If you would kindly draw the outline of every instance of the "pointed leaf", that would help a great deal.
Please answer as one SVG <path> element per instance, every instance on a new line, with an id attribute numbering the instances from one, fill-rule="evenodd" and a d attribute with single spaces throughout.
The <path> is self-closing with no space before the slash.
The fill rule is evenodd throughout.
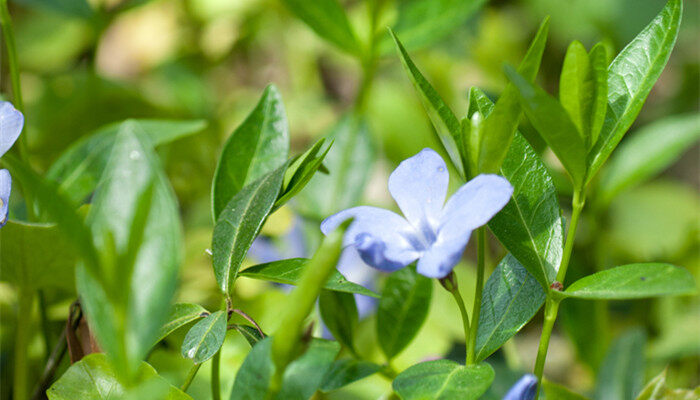
<path id="1" fill-rule="evenodd" d="M 671 389 L 667 387 L 666 380 L 666 376 L 667 370 L 665 370 L 649 382 L 636 399 L 637 400 L 695 400 L 700 398 L 700 387 L 696 387 L 695 389 Z"/>
<path id="2" fill-rule="evenodd" d="M 275 203 L 273 211 L 277 209 L 283 205 L 302 190 L 320 168 L 333 143 L 328 143 L 324 151 L 321 149 L 326 139 L 321 139 L 310 149 L 291 164 L 285 174 L 285 178 L 282 189 Z"/>
<path id="3" fill-rule="evenodd" d="M 198 304 L 186 303 L 178 303 L 173 305 L 169 316 L 166 323 L 161 328 L 159 336 L 156 342 L 159 342 L 179 328 L 189 323 L 198 319 L 203 318 L 209 314 L 207 310 Z"/>
<path id="4" fill-rule="evenodd" d="M 641 32 L 621 51 L 608 68 L 608 107 L 604 124 L 599 138 L 590 153 L 588 180 L 592 178 L 613 151 L 636 118 L 653 86 L 663 70 L 673 48 L 679 31 L 682 12 L 682 0 L 669 0 L 663 9 L 647 27 Z"/>
<path id="5" fill-rule="evenodd" d="M 354 295 L 347 293 L 323 290 L 319 297 L 319 309 L 322 320 L 326 327 L 337 341 L 347 348 L 354 352 L 355 350 L 353 338 L 359 319 L 357 307 Z"/>
<path id="6" fill-rule="evenodd" d="M 393 382 L 392 387 L 402 400 L 417 400 L 422 399 L 445 400 L 451 399 L 474 400 L 479 399 L 486 391 L 494 380 L 495 374 L 493 368 L 485 363 L 465 367 L 451 360 L 436 360 L 417 364 L 410 367 L 398 375 Z"/>
<path id="7" fill-rule="evenodd" d="M 189 330 L 184 339 L 181 349 L 181 354 L 185 357 L 190 359 L 196 364 L 203 363 L 215 355 L 219 350 L 223 344 L 227 329 L 227 316 L 225 311 L 216 311 L 203 319 L 196 324 Z"/>
<path id="8" fill-rule="evenodd" d="M 266 336 L 263 334 L 256 328 L 252 326 L 243 324 L 234 324 L 232 327 L 242 335 L 250 345 L 251 347 L 255 346 L 258 342 L 262 341 Z"/>
<path id="9" fill-rule="evenodd" d="M 286 162 L 289 154 L 289 130 L 286 116 L 281 96 L 275 85 L 269 85 L 265 90 L 256 106 L 241 124 L 234 131 L 226 142 L 220 156 L 216 169 L 212 185 L 212 212 L 215 220 L 218 220 L 221 213 L 234 196 L 242 190 L 245 186 L 257 181 Z"/>
<path id="10" fill-rule="evenodd" d="M 333 362 L 324 376 L 323 383 L 320 390 L 324 392 L 328 392 L 339 389 L 343 387 L 372 375 L 379 371 L 382 368 L 376 364 L 364 361 L 359 361 L 352 359 L 341 359 Z"/>
<path id="11" fill-rule="evenodd" d="M 319 0 L 311 2 L 303 0 L 282 0 L 289 10 L 305 23 L 322 38 L 337 46 L 340 49 L 354 55 L 360 56 L 360 46 L 344 10 L 338 0 Z"/>

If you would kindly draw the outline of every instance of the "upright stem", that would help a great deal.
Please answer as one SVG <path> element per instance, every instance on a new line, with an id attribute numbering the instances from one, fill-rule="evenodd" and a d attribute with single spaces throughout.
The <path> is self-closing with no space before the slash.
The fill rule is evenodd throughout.
<path id="1" fill-rule="evenodd" d="M 212 400 L 221 400 L 220 385 L 220 367 L 221 349 L 218 350 L 213 357 L 212 362 L 211 390 L 212 392 Z"/>
<path id="2" fill-rule="evenodd" d="M 455 300 L 458 306 L 460 311 L 463 324 L 464 337 L 466 343 L 469 339 L 470 325 L 469 316 L 466 309 L 463 299 L 459 291 L 458 287 L 454 287 L 450 292 Z M 456 282 L 456 275 L 454 278 Z M 467 359 L 468 357 L 468 351 L 467 353 Z"/>
<path id="3" fill-rule="evenodd" d="M 555 279 L 563 284 L 569 264 L 574 244 L 575 235 L 581 212 L 585 203 L 585 194 L 578 190 L 574 192 L 572 203 L 572 213 L 571 220 L 568 231 L 563 254 L 559 270 Z"/>
<path id="4" fill-rule="evenodd" d="M 198 364 L 193 364 L 193 365 L 188 372 L 187 376 L 180 389 L 184 392 L 186 392 L 191 384 L 198 371 L 201 366 L 201 363 L 196 363 Z"/>
<path id="5" fill-rule="evenodd" d="M 539 396 L 539 392 L 541 387 L 540 383 L 542 379 L 544 367 L 548 349 L 548 347 L 554 324 L 556 320 L 560 300 L 549 296 L 546 301 L 544 322 L 539 345 L 534 372 L 537 378 L 538 384 L 537 394 L 535 397 L 536 400 Z"/>
<path id="6" fill-rule="evenodd" d="M 39 313 L 41 325 L 42 335 L 45 347 L 46 355 L 48 358 L 51 347 L 50 332 L 50 327 L 46 310 L 47 306 L 45 296 L 43 290 L 38 290 L 37 295 L 39 303 Z"/>
<path id="7" fill-rule="evenodd" d="M 358 92 L 355 101 L 355 108 L 358 112 L 363 113 L 375 75 L 377 64 L 377 51 L 376 47 L 377 39 L 377 26 L 384 2 L 380 0 L 368 1 L 369 7 L 369 33 L 368 44 L 365 53 L 361 55 L 362 78 Z"/>
<path id="8" fill-rule="evenodd" d="M 479 321 L 485 271 L 485 243 L 486 237 L 485 232 L 485 228 L 482 227 L 477 230 L 477 270 L 475 296 L 473 305 L 471 329 L 469 333 L 469 340 L 467 344 L 467 354 L 466 365 L 472 365 L 475 361 L 475 351 L 477 334 Z"/>
<path id="9" fill-rule="evenodd" d="M 33 292 L 26 288 L 18 287 L 18 300 L 17 329 L 15 339 L 14 370 L 14 382 L 13 386 L 14 400 L 26 400 L 29 398 L 28 377 L 28 350 L 29 340 L 31 336 L 31 315 L 33 300 Z"/>

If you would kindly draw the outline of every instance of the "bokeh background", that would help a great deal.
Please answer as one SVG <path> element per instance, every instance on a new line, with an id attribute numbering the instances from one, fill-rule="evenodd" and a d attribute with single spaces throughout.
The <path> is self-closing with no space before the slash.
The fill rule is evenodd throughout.
<path id="1" fill-rule="evenodd" d="M 207 119 L 206 130 L 158 149 L 177 194 L 186 236 L 186 260 L 182 268 L 178 299 L 218 307 L 217 290 L 206 250 L 211 240 L 210 186 L 221 145 L 254 106 L 266 85 L 274 82 L 282 93 L 291 129 L 293 153 L 299 153 L 331 129 L 353 108 L 362 76 L 359 63 L 320 38 L 276 0 L 63 0 L 18 0 L 10 2 L 17 42 L 27 121 L 25 128 L 33 165 L 44 172 L 68 146 L 106 123 L 133 118 Z M 552 27 L 537 82 L 555 94 L 565 50 L 571 40 L 580 39 L 588 48 L 601 39 L 616 53 L 662 9 L 664 0 L 493 0 L 433 41 L 409 49 L 415 62 L 458 115 L 466 114 L 468 87 L 477 85 L 495 97 L 505 85 L 502 63 L 518 64 L 541 19 L 550 14 Z M 594 394 L 608 351 L 628 344 L 639 346 L 648 361 L 639 365 L 649 379 L 668 365 L 670 386 L 700 385 L 700 300 L 696 297 L 602 304 L 571 301 L 564 306 L 549 352 L 546 375 L 582 393 Z M 634 261 L 665 261 L 688 267 L 700 282 L 700 244 L 699 151 L 697 144 L 659 177 L 626 191 L 610 201 L 589 206 L 578 236 L 570 278 Z M 386 189 L 386 178 L 397 163 L 426 147 L 440 149 L 425 113 L 392 47 L 386 48 L 364 106 L 371 139 L 371 169 L 361 203 L 395 207 Z M 685 1 L 684 19 L 678 42 L 667 66 L 626 140 L 637 130 L 657 120 L 700 111 L 700 1 Z M 266 240 L 249 263 L 275 255 L 300 255 L 311 251 L 318 236 L 318 216 L 308 212 L 314 196 L 333 194 L 307 193 L 272 216 L 263 230 Z M 446 292 L 436 289 L 429 319 L 411 346 L 396 361 L 399 369 L 424 359 L 462 353 L 459 313 Z M 498 372 L 492 396 L 533 365 L 541 323 L 541 314 L 490 360 Z M 284 288 L 242 278 L 236 288 L 242 307 L 267 330 L 274 331 L 285 294 Z M 152 353 L 149 360 L 160 373 L 176 384 L 182 381 L 190 363 L 178 354 L 185 328 L 180 330 Z M 12 345 L 14 294 L 10 286 L 0 282 L 1 338 L 2 399 L 6 398 Z M 222 379 L 229 385 L 249 348 L 245 341 L 231 332 L 222 353 Z M 378 398 L 385 393 L 390 383 L 378 376 L 354 384 L 328 398 Z M 52 329 L 59 331 L 76 292 L 60 290 L 46 294 Z M 570 191 L 562 171 L 535 132 L 523 126 L 527 138 L 542 151 L 556 180 L 565 212 Z M 381 362 L 375 343 L 372 312 L 361 322 L 360 349 Z M 343 1 L 357 31 L 367 23 L 365 1 Z M 460 268 L 464 298 L 472 298 L 471 245 Z M 190 391 L 196 399 L 208 399 L 209 368 L 202 368 Z M 11 90 L 4 52 L 0 83 L 4 94 Z M 490 252 L 493 267 L 503 254 L 494 238 Z M 43 352 L 39 335 L 31 342 L 38 359 Z M 391 25 L 395 15 L 388 11 L 384 25 Z M 373 286 L 381 287 L 382 276 L 375 276 Z M 39 372 L 43 366 L 37 358 L 34 368 Z"/>

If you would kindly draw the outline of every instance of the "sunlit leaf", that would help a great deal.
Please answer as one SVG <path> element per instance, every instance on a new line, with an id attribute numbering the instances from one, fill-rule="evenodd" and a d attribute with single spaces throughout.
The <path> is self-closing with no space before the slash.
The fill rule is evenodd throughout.
<path id="1" fill-rule="evenodd" d="M 393 382 L 392 387 L 402 400 L 415 400 L 424 399 L 445 400 L 452 399 L 477 400 L 489 388 L 495 376 L 493 368 L 485 363 L 468 366 L 463 366 L 451 360 L 438 360 L 419 363 L 410 367 L 397 376 Z"/>

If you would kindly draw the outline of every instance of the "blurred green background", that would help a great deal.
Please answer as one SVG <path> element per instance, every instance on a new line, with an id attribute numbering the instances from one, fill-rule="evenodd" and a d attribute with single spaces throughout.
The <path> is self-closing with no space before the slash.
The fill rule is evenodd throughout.
<path id="1" fill-rule="evenodd" d="M 208 129 L 158 150 L 179 199 L 186 238 L 186 261 L 182 268 L 178 299 L 218 307 L 215 284 L 206 250 L 211 239 L 210 185 L 222 143 L 249 112 L 268 83 L 274 82 L 282 92 L 291 128 L 293 153 L 299 153 L 328 131 L 352 108 L 361 79 L 361 69 L 357 61 L 325 42 L 276 0 L 73 0 L 17 0 L 10 3 L 15 28 L 26 111 L 26 131 L 33 166 L 44 172 L 70 144 L 106 123 L 131 118 L 207 119 Z M 468 87 L 479 86 L 495 98 L 505 85 L 502 63 L 517 64 L 542 17 L 551 16 L 551 32 L 538 80 L 551 93 L 556 93 L 565 49 L 571 40 L 580 39 L 588 48 L 601 39 L 616 53 L 663 8 L 664 0 L 494 0 L 428 46 L 408 48 L 417 64 L 458 116 L 466 113 Z M 638 345 L 646 356 L 646 378 L 653 376 L 668 364 L 670 386 L 700 385 L 700 300 L 696 297 L 603 304 L 570 301 L 564 308 L 551 345 L 546 375 L 582 393 L 592 393 L 611 343 Z M 612 202 L 591 205 L 580 229 L 570 279 L 616 265 L 640 261 L 666 261 L 687 267 L 700 282 L 700 216 L 698 148 L 697 144 L 660 177 L 619 194 Z M 425 147 L 440 149 L 426 115 L 392 48 L 381 59 L 365 108 L 376 155 L 363 203 L 395 207 L 386 190 L 386 178 L 397 163 Z M 669 116 L 698 112 L 700 105 L 700 1 L 686 1 L 682 28 L 673 56 L 626 139 L 641 127 Z M 412 345 L 397 359 L 401 368 L 428 357 L 440 357 L 458 349 L 461 332 L 457 311 L 446 292 L 436 290 L 429 319 Z M 532 369 L 542 320 L 539 314 L 514 340 L 492 358 L 498 380 Z M 271 332 L 275 328 L 285 291 L 264 282 L 241 279 L 237 289 L 243 308 Z M 150 361 L 159 372 L 176 384 L 183 380 L 190 363 L 178 354 L 185 328 L 152 353 Z M 6 398 L 8 371 L 12 345 L 14 293 L 9 285 L 0 283 L 2 398 Z M 238 336 L 227 339 L 222 358 L 222 378 L 229 385 L 249 346 Z M 380 377 L 370 377 L 328 397 L 333 398 L 378 398 L 390 385 Z M 304 200 L 281 209 L 268 221 L 263 233 L 274 238 L 289 233 Z M 75 293 L 69 290 L 46 294 L 54 331 L 60 331 Z M 343 2 L 357 31 L 366 23 L 366 2 L 355 0 Z M 366 343 L 366 353 L 378 355 L 371 316 L 362 322 L 360 343 Z M 196 398 L 207 398 L 209 368 L 203 368 L 189 392 Z M 473 298 L 469 260 L 474 250 L 469 246 L 461 274 L 465 298 Z M 36 372 L 41 371 L 42 342 L 38 334 L 33 342 Z M 11 93 L 4 53 L 1 84 L 3 93 Z M 550 154 L 544 154 L 555 176 L 564 175 Z M 493 240 L 491 254 L 494 265 L 504 253 Z M 390 25 L 395 15 L 390 10 L 380 23 Z M 568 193 L 566 179 L 557 179 L 562 194 Z M 527 136 L 536 147 L 541 145 L 536 132 Z M 306 220 L 310 230 L 318 222 Z"/>

